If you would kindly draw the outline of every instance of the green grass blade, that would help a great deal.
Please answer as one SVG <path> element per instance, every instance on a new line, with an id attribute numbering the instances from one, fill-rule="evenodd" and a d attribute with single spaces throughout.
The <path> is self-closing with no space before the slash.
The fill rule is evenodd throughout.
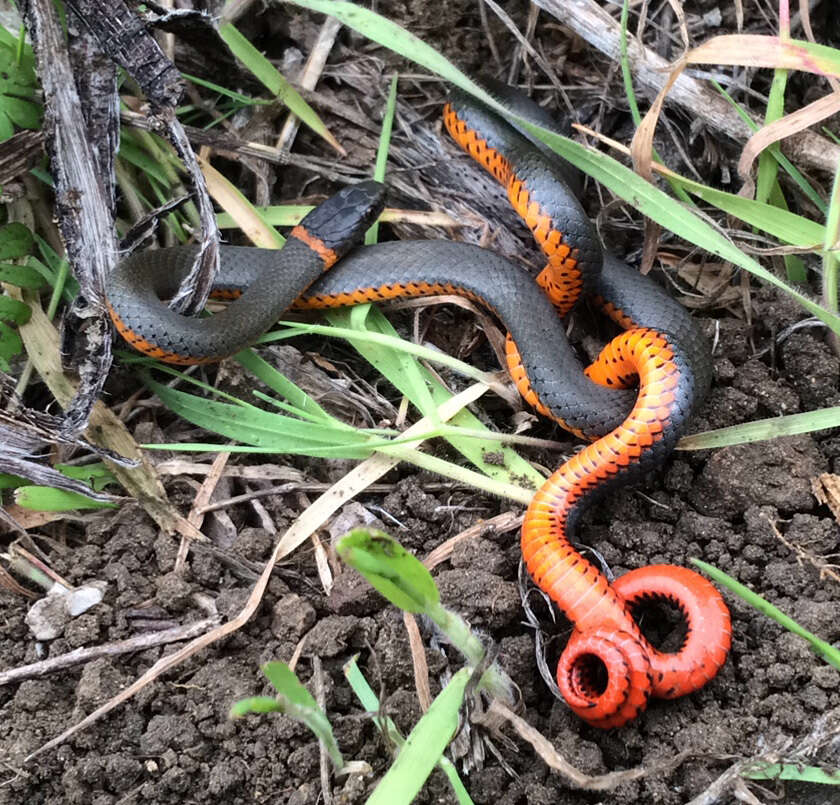
<path id="1" fill-rule="evenodd" d="M 683 437 L 677 445 L 677 450 L 692 450 L 718 448 L 738 444 L 754 442 L 815 431 L 840 426 L 840 405 L 815 411 L 765 419 Z"/>
<path id="2" fill-rule="evenodd" d="M 415 726 L 397 757 L 368 800 L 366 805 L 409 805 L 412 801 L 439 760 L 458 728 L 460 710 L 471 674 L 470 670 L 465 668 L 457 672 L 450 682 L 435 699 L 428 711 Z"/>
<path id="3" fill-rule="evenodd" d="M 248 106 L 253 105 L 269 105 L 271 101 L 260 99 L 256 99 L 228 89 L 219 85 L 193 75 L 182 73 L 183 77 L 192 83 L 211 90 L 231 99 L 242 105 Z"/>
<path id="4" fill-rule="evenodd" d="M 317 424 L 331 423 L 334 427 L 344 427 L 349 429 L 353 429 L 351 426 L 338 420 L 315 413 L 311 413 L 298 407 L 265 393 L 255 388 L 252 393 L 256 399 L 260 400 L 293 416 L 300 419 Z M 388 431 L 389 435 L 393 432 Z"/>
<path id="5" fill-rule="evenodd" d="M 284 104 L 306 125 L 325 140 L 340 153 L 345 153 L 343 149 L 318 115 L 260 51 L 255 48 L 248 39 L 241 34 L 232 23 L 227 22 L 219 26 L 219 34 L 233 53 L 274 96 Z"/>
<path id="6" fill-rule="evenodd" d="M 371 341 L 446 366 L 479 382 L 487 382 L 491 379 L 486 374 L 463 362 L 444 354 L 403 340 L 377 308 L 371 308 L 367 323 L 375 325 L 376 330 L 357 334 L 348 328 L 335 328 L 288 324 L 301 330 L 348 338 L 356 349 L 425 415 L 426 410 L 436 411 L 438 406 L 451 396 L 438 380 L 414 363 L 393 362 L 391 352 L 370 352 L 360 349 L 362 342 Z M 448 442 L 486 475 L 498 483 L 516 486 L 524 480 L 540 487 L 544 480 L 543 476 L 511 448 L 493 443 L 488 446 L 475 439 L 444 433 Z M 450 420 L 451 424 L 471 430 L 486 430 L 490 439 L 493 435 L 481 421 L 465 408 Z M 347 321 L 347 313 L 342 317 L 331 317 L 332 322 Z M 493 462 L 487 462 L 488 454 L 493 454 Z M 504 495 L 513 499 L 520 499 L 519 495 Z M 431 395 L 431 404 L 427 398 L 427 393 Z"/>
<path id="7" fill-rule="evenodd" d="M 162 187 L 169 187 L 169 179 L 163 167 L 151 157 L 141 148 L 135 145 L 130 138 L 122 138 L 120 144 L 118 156 L 129 164 L 137 168 L 149 177 L 154 178 Z"/>
<path id="8" fill-rule="evenodd" d="M 826 220 L 823 260 L 823 302 L 830 311 L 837 312 L 838 308 L 838 260 L 837 256 L 838 240 L 840 236 L 840 165 L 835 172 Z"/>
<path id="9" fill-rule="evenodd" d="M 392 77 L 380 134 L 373 178 L 381 183 L 385 180 L 388 156 L 396 107 L 398 76 L 396 72 Z"/>
<path id="10" fill-rule="evenodd" d="M 21 268 L 24 267 L 34 272 L 43 278 L 45 284 L 55 287 L 59 282 L 64 273 L 61 266 L 67 263 L 63 260 L 55 271 L 46 265 L 37 258 L 33 256 L 29 256 L 26 260 L 24 266 L 17 266 Z M 67 294 L 78 291 L 78 284 L 76 283 L 66 290 Z M 65 297 L 68 301 L 72 301 L 69 295 Z"/>
<path id="11" fill-rule="evenodd" d="M 354 429 L 316 424 L 260 409 L 247 403 L 231 404 L 207 399 L 163 385 L 146 376 L 145 382 L 174 413 L 198 426 L 245 444 L 270 449 L 279 453 L 314 455 L 326 455 L 349 458 L 366 458 L 375 446 L 383 444 L 382 440 Z"/>
<path id="12" fill-rule="evenodd" d="M 141 445 L 144 449 L 177 452 L 228 452 L 237 454 L 258 455 L 270 454 L 275 455 L 281 452 L 276 446 L 261 447 L 255 446 L 205 442 L 191 442 L 189 443 L 145 443 Z M 290 454 L 298 454 L 312 457 L 341 458 L 365 458 L 377 447 L 376 443 L 367 449 L 366 454 L 359 450 L 359 454 L 344 455 L 351 452 L 341 446 L 318 447 L 301 444 L 297 450 L 292 449 L 283 452 Z"/>
<path id="13" fill-rule="evenodd" d="M 60 511 L 83 510 L 114 509 L 118 508 L 117 504 L 104 501 L 97 501 L 78 493 L 44 486 L 30 485 L 17 487 L 14 494 L 15 502 L 20 506 L 27 509 L 37 511 Z"/>
<path id="14" fill-rule="evenodd" d="M 642 119 L 633 87 L 633 82 L 628 53 L 627 43 L 629 10 L 629 0 L 623 0 L 620 21 L 620 40 L 619 45 L 620 63 L 625 93 L 634 125 L 638 128 Z"/>
<path id="15" fill-rule="evenodd" d="M 388 155 L 396 106 L 398 76 L 395 72 L 391 80 L 385 113 L 383 118 L 373 177 L 376 181 L 384 182 L 386 173 Z M 378 234 L 379 224 L 377 220 L 368 230 L 365 235 L 365 244 L 374 244 L 378 242 Z"/>
<path id="16" fill-rule="evenodd" d="M 344 308 L 329 312 L 334 313 L 344 312 L 345 316 L 335 317 L 336 325 L 328 326 L 283 320 L 279 323 L 293 332 L 282 331 L 266 334 L 259 339 L 259 343 L 269 343 L 276 340 L 284 340 L 298 333 L 313 334 L 342 338 L 355 343 L 371 343 L 446 366 L 460 374 L 477 382 L 489 382 L 491 378 L 488 374 L 458 359 L 432 349 L 406 341 L 391 327 L 385 328 L 388 332 L 382 332 L 382 322 L 376 321 L 379 331 L 374 330 L 362 331 L 351 326 L 350 311 L 364 306 L 357 306 L 353 308 Z M 364 314 L 370 317 L 376 308 L 371 306 L 370 313 Z"/>
<path id="17" fill-rule="evenodd" d="M 742 771 L 742 777 L 749 779 L 782 780 L 833 785 L 840 785 L 840 769 L 829 770 L 816 767 L 790 763 L 773 763 L 759 762 Z"/>
<path id="18" fill-rule="evenodd" d="M 494 481 L 519 489 L 523 486 L 531 486 L 534 490 L 545 482 L 545 477 L 513 449 L 494 440 L 494 435 L 480 419 L 466 408 L 450 419 L 450 425 L 470 431 L 484 431 L 487 435 L 487 441 L 481 441 L 472 436 L 463 436 L 455 434 L 443 434 L 449 443 L 462 455 L 484 474 Z M 431 392 L 436 406 L 440 405 L 451 395 L 438 381 L 430 376 Z M 518 495 L 504 494 L 512 499 L 521 500 Z"/>
<path id="19" fill-rule="evenodd" d="M 778 179 L 779 162 L 770 150 L 766 149 L 759 155 L 755 200 L 761 202 L 766 202 L 781 209 L 788 210 L 788 205 Z M 781 118 L 784 114 L 784 96 L 788 73 L 785 69 L 776 69 L 774 74 L 765 115 L 765 124 L 769 124 Z M 787 279 L 795 283 L 807 282 L 807 272 L 803 261 L 795 255 L 784 255 L 783 259 L 785 263 Z"/>
<path id="20" fill-rule="evenodd" d="M 840 669 L 840 651 L 801 626 L 795 621 L 768 601 L 718 568 L 696 559 L 691 559 L 692 564 L 698 567 L 710 576 L 714 581 L 730 590 L 758 611 L 767 616 L 789 631 L 805 639 L 811 646 L 815 653 L 836 668 Z"/>
<path id="21" fill-rule="evenodd" d="M 764 119 L 765 125 L 772 123 L 784 115 L 784 100 L 788 71 L 784 69 L 775 69 L 773 77 Z M 778 164 L 771 154 L 766 150 L 759 155 L 759 164 L 757 178 L 755 200 L 761 202 L 767 202 L 770 197 L 771 191 L 776 182 Z"/>
<path id="22" fill-rule="evenodd" d="M 355 655 L 351 659 L 343 668 L 344 673 L 353 691 L 359 700 L 365 710 L 371 713 L 378 713 L 380 708 L 380 703 L 375 693 L 358 667 L 357 660 L 359 655 Z M 384 720 L 389 721 L 393 726 L 393 721 L 385 715 Z M 398 735 L 399 732 L 394 725 L 393 732 Z M 378 725 L 381 731 L 382 726 Z"/>
<path id="23" fill-rule="evenodd" d="M 786 269 L 786 276 L 790 282 L 799 284 L 807 282 L 808 276 L 806 266 L 804 262 L 798 255 L 792 254 L 784 254 L 783 257 Z M 774 207 L 789 213 L 789 208 L 780 184 L 777 179 L 772 186 L 769 201 L 769 203 Z"/>
<path id="24" fill-rule="evenodd" d="M 344 672 L 350 686 L 366 711 L 374 715 L 374 722 L 379 730 L 385 734 L 392 744 L 401 749 L 405 741 L 391 718 L 385 715 L 380 717 L 380 704 L 376 695 L 360 670 L 354 657 L 344 667 Z M 441 755 L 438 765 L 446 775 L 452 787 L 459 805 L 474 805 L 470 797 L 454 766 L 445 755 Z"/>
<path id="25" fill-rule="evenodd" d="M 399 453 L 400 457 L 423 469 L 441 475 L 482 490 L 492 495 L 516 501 L 524 505 L 529 505 L 534 493 L 534 488 L 527 489 L 517 485 L 511 480 L 498 481 L 493 478 L 466 468 L 455 465 L 438 457 L 419 450 L 401 449 Z M 392 449 L 387 446 L 381 449 L 387 453 Z M 486 469 L 483 463 L 478 465 L 482 469 Z"/>
<path id="26" fill-rule="evenodd" d="M 620 60 L 625 94 L 634 124 L 638 128 L 642 120 L 634 90 L 627 47 L 629 8 L 629 0 L 623 0 L 620 21 L 620 38 L 619 42 Z M 691 199 L 683 188 L 669 179 L 672 188 L 677 196 L 685 203 L 691 203 Z M 654 147 L 652 156 L 660 164 L 665 164 Z"/>
<path id="27" fill-rule="evenodd" d="M 295 408 L 299 409 L 301 413 L 335 423 L 339 423 L 305 392 L 252 350 L 248 349 L 237 353 L 234 357 L 240 364 Z"/>
<path id="28" fill-rule="evenodd" d="M 380 703 L 375 693 L 358 667 L 357 660 L 359 655 L 354 655 L 349 662 L 344 665 L 343 671 L 353 691 L 366 711 L 375 715 L 375 722 L 379 730 L 384 733 L 396 744 L 402 745 L 403 739 L 391 718 L 384 714 L 380 715 Z"/>
<path id="29" fill-rule="evenodd" d="M 285 696 L 287 700 L 301 707 L 312 709 L 319 709 L 316 701 L 285 662 L 267 662 L 262 668 L 263 672 L 277 691 Z"/>
<path id="30" fill-rule="evenodd" d="M 70 273 L 69 262 L 57 254 L 43 238 L 35 233 L 35 238 L 44 261 L 43 263 L 34 256 L 28 257 L 27 264 L 42 273 L 53 288 L 53 293 L 48 304 L 46 311 L 48 318 L 52 319 L 62 298 L 71 303 L 77 298 L 80 291 L 79 283 Z"/>
<path id="31" fill-rule="evenodd" d="M 341 333 L 365 359 L 415 404 L 424 416 L 428 416 L 433 421 L 437 421 L 437 409 L 417 361 L 411 356 L 410 343 L 402 340 L 378 308 L 366 305 L 327 311 L 327 319 L 333 325 L 341 329 Z M 372 339 L 366 336 L 381 336 Z M 356 334 L 364 337 L 355 338 Z"/>

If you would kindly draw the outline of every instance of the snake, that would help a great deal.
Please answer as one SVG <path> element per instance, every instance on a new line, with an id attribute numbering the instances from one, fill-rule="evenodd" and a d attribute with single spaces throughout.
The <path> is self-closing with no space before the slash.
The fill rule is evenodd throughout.
<path id="1" fill-rule="evenodd" d="M 669 699 L 692 693 L 714 678 L 725 662 L 731 643 L 730 612 L 714 585 L 694 571 L 673 565 L 653 565 L 632 570 L 612 581 L 577 549 L 573 541 L 582 514 L 603 496 L 663 465 L 712 383 L 710 346 L 693 318 L 662 287 L 605 250 L 576 193 L 577 178 L 571 168 L 493 110 L 455 88 L 444 106 L 443 123 L 457 144 L 497 179 L 542 251 L 547 261 L 535 283 L 528 270 L 485 248 L 446 240 L 402 240 L 357 247 L 360 237 L 383 207 L 383 187 L 370 179 L 344 188 L 312 211 L 295 227 L 280 250 L 223 245 L 213 295 L 232 300 L 220 314 L 204 318 L 182 316 L 166 305 L 199 255 L 197 245 L 140 251 L 120 261 L 106 283 L 107 310 L 119 334 L 138 351 L 167 362 L 184 365 L 216 361 L 251 344 L 289 309 L 320 309 L 444 294 L 462 295 L 488 308 L 506 327 L 505 360 L 516 387 L 531 407 L 590 443 L 562 464 L 536 492 L 525 514 L 521 534 L 522 557 L 533 580 L 565 614 L 573 629 L 557 663 L 557 687 L 573 712 L 593 727 L 617 728 L 640 716 L 652 697 Z M 566 336 L 563 317 L 584 297 L 590 297 L 622 330 L 585 369 Z M 658 651 L 644 635 L 634 616 L 648 602 L 667 602 L 678 610 L 686 627 L 681 646 L 674 652 Z M 499 83 L 483 82 L 501 104 L 542 126 L 553 127 L 553 119 L 531 99 Z"/>

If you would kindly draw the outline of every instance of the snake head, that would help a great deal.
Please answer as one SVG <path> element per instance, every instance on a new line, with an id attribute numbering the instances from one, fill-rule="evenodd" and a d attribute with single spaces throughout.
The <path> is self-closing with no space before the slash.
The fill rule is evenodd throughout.
<path id="1" fill-rule="evenodd" d="M 620 727 L 641 714 L 646 707 L 653 688 L 650 662 L 646 648 L 636 637 L 628 632 L 603 628 L 585 632 L 575 631 L 560 658 L 557 668 L 557 680 L 560 691 L 573 712 L 593 726 L 603 728 Z"/>
<path id="2" fill-rule="evenodd" d="M 356 184 L 345 187 L 325 201 L 305 216 L 300 225 L 310 236 L 320 241 L 327 250 L 331 250 L 338 259 L 357 244 L 365 232 L 380 214 L 384 206 L 385 187 L 382 183 L 370 179 Z"/>

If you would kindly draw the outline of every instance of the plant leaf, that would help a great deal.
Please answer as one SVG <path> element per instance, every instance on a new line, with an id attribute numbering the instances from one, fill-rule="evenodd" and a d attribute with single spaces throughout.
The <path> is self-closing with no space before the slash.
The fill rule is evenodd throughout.
<path id="1" fill-rule="evenodd" d="M 384 532 L 373 529 L 354 529 L 338 541 L 336 550 L 342 560 L 362 574 L 369 583 L 395 606 L 412 613 L 424 613 L 439 604 L 439 593 L 430 573 L 419 560 L 406 550 L 394 539 Z"/>
<path id="2" fill-rule="evenodd" d="M 271 661 L 262 666 L 263 672 L 277 691 L 298 706 L 319 709 L 316 701 L 290 668 L 285 663 L 277 661 Z"/>
<path id="3" fill-rule="evenodd" d="M 289 667 L 285 663 L 274 661 L 262 665 L 263 672 L 277 691 L 277 698 L 261 697 L 254 697 L 236 702 L 231 708 L 230 717 L 235 718 L 251 713 L 280 712 L 302 723 L 312 731 L 325 747 L 336 769 L 343 768 L 344 762 L 329 721 L 312 696 Z"/>
<path id="4" fill-rule="evenodd" d="M 377 181 L 384 182 L 387 168 L 387 161 L 390 144 L 396 106 L 398 74 L 392 75 L 385 112 L 383 118 L 373 177 Z M 365 244 L 374 244 L 378 242 L 379 221 L 373 223 L 365 234 Z"/>
<path id="5" fill-rule="evenodd" d="M 7 372 L 10 371 L 10 366 L 9 361 L 21 353 L 23 349 L 23 345 L 20 337 L 17 332 L 4 322 L 0 321 L 0 370 Z"/>
<path id="6" fill-rule="evenodd" d="M 19 265 L 8 263 L 0 263 L 0 282 L 4 282 L 12 284 L 25 289 L 39 289 L 43 287 L 47 284 L 41 274 L 33 267 L 26 265 Z"/>
<path id="7" fill-rule="evenodd" d="M 232 23 L 223 23 L 218 29 L 220 35 L 232 52 L 253 74 L 262 84 L 310 128 L 323 138 L 340 153 L 345 154 L 344 150 L 317 114 L 260 51 L 255 48 L 247 38 L 240 33 Z"/>
<path id="8" fill-rule="evenodd" d="M 467 684 L 470 678 L 470 668 L 460 670 L 435 699 L 427 712 L 412 730 L 398 756 L 367 801 L 366 805 L 409 805 L 412 801 L 439 760 L 458 728 L 459 714 Z"/>
<path id="9" fill-rule="evenodd" d="M 840 426 L 840 405 L 829 408 L 803 413 L 765 419 L 683 437 L 677 445 L 677 450 L 690 450 L 716 448 L 771 439 Z"/>
<path id="10" fill-rule="evenodd" d="M 241 718 L 249 714 L 261 714 L 273 712 L 284 713 L 284 705 L 275 698 L 269 697 L 258 696 L 244 699 L 238 701 L 233 704 L 229 714 L 231 718 Z"/>
<path id="11" fill-rule="evenodd" d="M 790 763 L 756 763 L 742 771 L 742 776 L 748 779 L 785 780 L 832 785 L 840 785 L 840 770 L 836 769 L 829 770 L 817 767 Z"/>
<path id="12" fill-rule="evenodd" d="M 0 320 L 20 325 L 26 324 L 29 320 L 31 315 L 31 311 L 28 305 L 15 299 L 5 296 L 0 295 Z"/>
<path id="13" fill-rule="evenodd" d="M 20 258 L 30 254 L 34 244 L 32 233 L 23 223 L 13 222 L 0 227 L 0 260 L 6 260 Z"/>
<path id="14" fill-rule="evenodd" d="M 31 130 L 36 130 L 40 127 L 42 115 L 40 107 L 30 101 L 10 96 L 6 96 L 2 101 L 2 108 L 10 120 L 19 127 Z"/>
<path id="15" fill-rule="evenodd" d="M 114 509 L 119 508 L 117 504 L 104 501 L 97 501 L 78 493 L 50 487 L 33 485 L 27 485 L 15 488 L 14 500 L 17 504 L 24 508 L 37 511 L 58 511 L 100 509 Z"/>

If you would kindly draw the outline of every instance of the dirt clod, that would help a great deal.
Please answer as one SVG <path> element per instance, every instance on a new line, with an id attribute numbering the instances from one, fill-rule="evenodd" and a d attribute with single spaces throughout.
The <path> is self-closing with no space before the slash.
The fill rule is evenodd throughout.
<path id="1" fill-rule="evenodd" d="M 316 620 L 317 616 L 315 609 L 306 599 L 296 594 L 290 594 L 284 596 L 275 603 L 272 613 L 271 632 L 279 639 L 290 639 L 297 640 L 312 627 Z"/>
<path id="2" fill-rule="evenodd" d="M 785 511 L 809 511 L 816 506 L 809 480 L 827 469 L 826 462 L 810 435 L 776 439 L 766 443 L 752 443 L 723 448 L 710 457 L 690 497 L 692 503 L 698 511 L 707 515 L 733 517 L 750 506 L 770 505 Z"/>

